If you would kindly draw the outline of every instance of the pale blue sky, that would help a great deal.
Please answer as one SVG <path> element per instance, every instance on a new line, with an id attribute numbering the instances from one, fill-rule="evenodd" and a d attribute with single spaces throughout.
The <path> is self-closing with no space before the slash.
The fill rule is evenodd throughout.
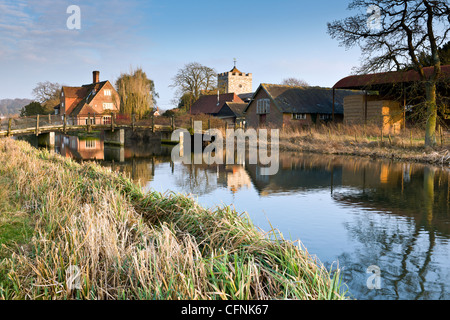
<path id="1" fill-rule="evenodd" d="M 353 14 L 346 10 L 348 1 L 324 0 L 311 1 L 295 0 L 242 0 L 216 1 L 212 0 L 176 1 L 172 0 L 150 1 L 87 0 L 51 1 L 0 0 L 0 98 L 31 98 L 31 92 L 37 82 L 50 81 L 75 86 L 91 82 L 93 70 L 100 70 L 100 79 L 114 81 L 118 76 L 132 67 L 141 66 L 149 77 L 155 81 L 156 89 L 159 94 L 158 105 L 164 109 L 169 107 L 175 91 L 169 86 L 178 69 L 190 62 L 198 62 L 213 68 L 218 72 L 229 71 L 233 65 L 233 58 L 238 59 L 237 66 L 241 71 L 253 73 L 254 91 L 260 83 L 278 83 L 288 77 L 301 78 L 313 85 L 330 86 L 351 73 L 353 67 L 359 65 L 360 53 L 358 49 L 347 51 L 327 34 L 327 23 Z M 81 10 L 81 30 L 69 30 L 65 23 L 70 16 L 66 11 L 70 5 L 78 5 Z"/>

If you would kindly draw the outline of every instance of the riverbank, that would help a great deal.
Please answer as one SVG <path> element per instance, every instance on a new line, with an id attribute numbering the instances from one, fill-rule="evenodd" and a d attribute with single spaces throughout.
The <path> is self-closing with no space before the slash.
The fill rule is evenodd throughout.
<path id="1" fill-rule="evenodd" d="M 306 130 L 284 130 L 280 132 L 280 151 L 310 152 L 323 154 L 338 155 L 349 155 L 385 159 L 390 159 L 398 161 L 417 162 L 443 166 L 450 166 L 450 147 L 444 137 L 442 144 L 439 139 L 438 144 L 435 148 L 425 148 L 423 141 L 424 134 L 419 130 L 409 131 L 405 131 L 395 135 L 380 132 L 377 127 L 354 126 L 324 127 L 314 128 Z"/>
<path id="2" fill-rule="evenodd" d="M 343 299 L 338 276 L 334 277 L 301 247 L 291 242 L 283 240 L 280 234 L 264 234 L 257 230 L 246 217 L 225 206 L 207 211 L 190 198 L 179 194 L 143 193 L 141 189 L 123 176 L 92 163 L 80 164 L 47 151 L 34 149 L 26 142 L 9 139 L 0 139 L 0 173 L 1 207 L 0 226 L 1 241 L 0 258 L 0 299 L 201 299 Z"/>

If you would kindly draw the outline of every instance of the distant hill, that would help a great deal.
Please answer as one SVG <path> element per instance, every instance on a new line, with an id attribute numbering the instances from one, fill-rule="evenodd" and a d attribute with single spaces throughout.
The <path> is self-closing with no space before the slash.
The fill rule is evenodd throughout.
<path id="1" fill-rule="evenodd" d="M 26 99 L 4 99 L 0 100 L 0 115 L 6 116 L 11 115 L 20 114 L 20 110 L 26 105 L 27 105 L 33 101 L 34 100 Z"/>

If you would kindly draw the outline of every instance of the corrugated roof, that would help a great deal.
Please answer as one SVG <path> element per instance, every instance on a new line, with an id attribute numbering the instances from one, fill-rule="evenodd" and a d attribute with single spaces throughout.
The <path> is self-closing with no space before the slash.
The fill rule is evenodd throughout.
<path id="1" fill-rule="evenodd" d="M 420 76 L 418 72 L 414 70 L 408 70 L 410 71 L 387 72 L 374 74 L 358 75 L 350 76 L 342 79 L 335 84 L 333 88 L 338 89 L 362 89 L 377 85 L 397 83 L 406 83 L 420 81 Z M 443 76 L 449 79 L 450 75 L 450 64 L 441 66 Z M 434 67 L 425 67 L 424 70 L 426 76 L 430 77 L 433 72 Z"/>
<path id="2" fill-rule="evenodd" d="M 226 94 L 219 94 L 219 103 L 217 95 L 206 95 L 202 96 L 192 105 L 191 110 L 191 114 L 217 114 L 226 102 L 232 102 L 245 103 L 234 93 L 230 93 Z"/>

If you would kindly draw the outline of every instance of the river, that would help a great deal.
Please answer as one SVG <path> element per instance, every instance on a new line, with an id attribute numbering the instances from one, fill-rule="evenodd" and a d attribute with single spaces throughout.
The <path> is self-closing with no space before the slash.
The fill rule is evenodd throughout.
<path id="1" fill-rule="evenodd" d="M 123 148 L 105 146 L 101 139 L 80 139 L 76 137 L 58 136 L 56 151 L 64 156 L 82 160 L 95 160 L 101 164 L 126 174 L 144 189 L 165 192 L 173 191 L 192 195 L 203 206 L 212 207 L 231 204 L 238 212 L 248 214 L 254 224 L 265 232 L 274 228 L 280 231 L 286 239 L 299 240 L 305 248 L 329 269 L 340 268 L 350 297 L 363 300 L 433 300 L 450 299 L 450 185 L 450 169 L 417 164 L 353 157 L 284 152 L 280 154 L 280 171 L 274 176 L 264 176 L 257 165 L 188 165 L 171 162 L 171 146 L 136 144 Z"/>

